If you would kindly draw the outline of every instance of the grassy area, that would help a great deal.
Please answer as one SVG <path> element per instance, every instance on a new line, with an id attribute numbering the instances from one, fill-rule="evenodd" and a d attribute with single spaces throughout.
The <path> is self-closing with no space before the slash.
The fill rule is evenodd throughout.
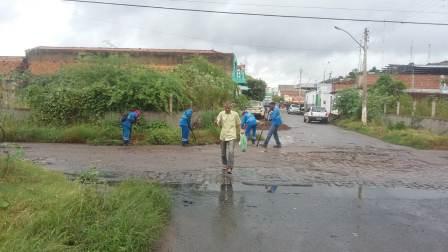
<path id="1" fill-rule="evenodd" d="M 101 145 L 117 145 L 121 144 L 121 128 L 119 123 L 114 121 L 102 121 L 97 123 L 85 124 L 80 124 L 68 126 L 56 126 L 38 125 L 28 120 L 20 121 L 10 119 L 2 120 L 2 124 L 6 133 L 6 141 L 11 142 L 35 142 L 58 143 L 83 143 Z M 180 144 L 181 137 L 180 134 L 180 128 L 169 127 L 166 123 L 159 121 L 147 122 L 143 122 L 135 126 L 133 130 L 133 144 L 171 145 Z M 215 127 L 208 127 L 195 130 L 196 141 L 191 135 L 192 144 L 210 144 L 219 141 L 219 133 Z"/>
<path id="2" fill-rule="evenodd" d="M 362 126 L 362 123 L 358 120 L 355 121 L 351 119 L 342 119 L 336 121 L 335 124 L 341 127 L 359 132 L 373 137 L 378 138 L 390 143 L 408 146 L 420 149 L 448 149 L 448 135 L 438 135 L 425 130 L 407 128 L 401 124 L 387 126 L 380 122 L 372 122 L 366 127 Z"/>
<path id="3" fill-rule="evenodd" d="M 0 165 L 0 251 L 148 251 L 160 237 L 169 217 L 170 198 L 167 192 L 158 185 L 136 181 L 124 182 L 115 187 L 94 183 L 85 184 L 80 182 L 93 182 L 92 176 L 85 179 L 72 182 L 67 180 L 63 175 L 53 172 L 46 171 L 29 163 L 1 157 Z"/>

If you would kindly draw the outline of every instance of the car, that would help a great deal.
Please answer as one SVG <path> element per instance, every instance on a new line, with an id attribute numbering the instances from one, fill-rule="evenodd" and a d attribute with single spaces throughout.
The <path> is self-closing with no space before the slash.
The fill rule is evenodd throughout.
<path id="1" fill-rule="evenodd" d="M 328 123 L 329 121 L 329 114 L 324 107 L 317 107 L 313 106 L 313 107 L 308 108 L 307 112 L 304 115 L 304 122 L 309 123 L 313 121 L 318 121 L 324 123 Z"/>
<path id="2" fill-rule="evenodd" d="M 301 106 L 297 104 L 291 104 L 287 109 L 287 113 L 290 114 L 303 114 L 303 111 Z"/>
<path id="3" fill-rule="evenodd" d="M 263 118 L 265 113 L 265 109 L 263 103 L 263 102 L 252 100 L 249 102 L 249 106 L 246 109 L 246 111 L 251 113 L 258 119 Z"/>

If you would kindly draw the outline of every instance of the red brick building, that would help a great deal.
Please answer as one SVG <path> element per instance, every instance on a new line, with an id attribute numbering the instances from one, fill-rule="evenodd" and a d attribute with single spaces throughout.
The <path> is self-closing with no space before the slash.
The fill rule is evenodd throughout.
<path id="1" fill-rule="evenodd" d="M 232 72 L 234 57 L 233 53 L 224 53 L 211 50 L 157 49 L 129 48 L 94 48 L 72 47 L 37 47 L 26 51 L 26 59 L 29 71 L 33 74 L 38 75 L 42 75 L 55 73 L 63 66 L 76 63 L 85 55 L 96 55 L 100 56 L 117 55 L 123 55 L 128 56 L 135 63 L 161 70 L 166 70 L 171 69 L 180 64 L 184 63 L 190 59 L 199 56 L 204 57 L 210 62 L 221 67 L 229 74 Z"/>
<path id="2" fill-rule="evenodd" d="M 23 65 L 24 57 L 16 56 L 0 56 L 0 75 L 8 75 L 17 69 L 20 69 Z"/>
<path id="3" fill-rule="evenodd" d="M 194 57 L 200 56 L 205 58 L 210 62 L 220 67 L 230 74 L 233 68 L 234 58 L 234 53 L 224 53 L 212 50 L 195 50 L 173 49 L 154 49 L 132 48 L 95 48 L 73 47 L 36 47 L 26 51 L 26 57 L 0 57 L 0 75 L 6 75 L 18 69 L 24 70 L 28 70 L 35 75 L 41 75 L 52 74 L 56 72 L 64 66 L 76 63 L 84 56 L 89 55 L 107 56 L 110 55 L 119 55 L 128 56 L 134 63 L 161 70 L 169 70 L 180 64 L 182 64 Z"/>

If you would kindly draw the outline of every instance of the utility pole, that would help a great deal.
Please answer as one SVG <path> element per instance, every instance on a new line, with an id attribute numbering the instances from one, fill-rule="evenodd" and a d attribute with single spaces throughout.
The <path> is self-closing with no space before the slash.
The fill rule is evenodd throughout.
<path id="1" fill-rule="evenodd" d="M 363 52 L 364 50 L 363 67 L 363 76 L 362 97 L 362 115 L 361 120 L 363 125 L 367 127 L 367 100 L 368 102 L 367 86 L 368 82 L 367 77 L 367 58 L 368 40 L 369 32 L 367 28 L 365 28 L 364 35 Z"/>
<path id="2" fill-rule="evenodd" d="M 363 43 L 361 43 L 351 34 L 347 31 L 339 27 L 335 26 L 334 28 L 337 30 L 343 31 L 345 33 L 350 36 L 353 41 L 362 49 L 364 53 L 363 61 L 363 65 L 362 86 L 362 113 L 361 120 L 364 126 L 368 125 L 367 124 L 367 71 L 367 58 L 368 40 L 369 32 L 367 28 L 365 28 L 364 33 Z"/>

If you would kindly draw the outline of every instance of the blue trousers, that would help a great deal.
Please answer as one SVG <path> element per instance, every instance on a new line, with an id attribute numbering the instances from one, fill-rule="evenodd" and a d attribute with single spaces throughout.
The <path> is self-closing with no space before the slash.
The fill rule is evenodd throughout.
<path id="1" fill-rule="evenodd" d="M 128 126 L 130 125 L 122 124 L 122 135 L 123 143 L 125 144 L 129 144 L 130 141 L 132 136 L 131 137 L 132 133 L 132 125 Z"/>
<path id="2" fill-rule="evenodd" d="M 190 131 L 188 127 L 189 126 L 179 126 L 181 127 L 182 139 L 182 143 L 184 144 L 188 144 L 189 142 L 189 135 Z"/>
<path id="3" fill-rule="evenodd" d="M 250 139 L 254 143 L 256 140 L 256 129 L 257 125 L 255 124 L 251 125 L 247 125 L 246 129 L 245 130 L 245 134 L 248 140 Z M 251 134 L 252 132 L 252 136 Z"/>
<path id="4" fill-rule="evenodd" d="M 265 140 L 264 145 L 267 146 L 273 134 L 277 145 L 281 145 L 278 135 L 278 129 L 280 125 L 274 125 L 272 124 L 268 132 L 267 136 Z"/>

